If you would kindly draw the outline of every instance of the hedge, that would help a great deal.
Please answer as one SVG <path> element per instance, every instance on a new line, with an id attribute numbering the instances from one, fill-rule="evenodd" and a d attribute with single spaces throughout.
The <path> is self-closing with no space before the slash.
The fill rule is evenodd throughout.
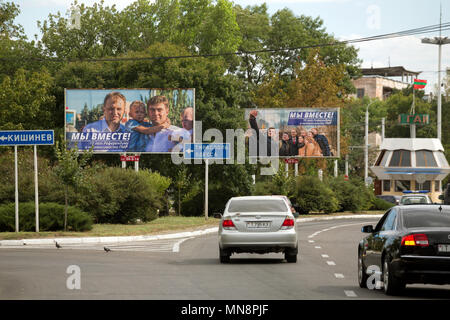
<path id="1" fill-rule="evenodd" d="M 39 231 L 60 231 L 64 230 L 64 206 L 57 203 L 39 203 Z M 91 216 L 87 213 L 73 206 L 68 206 L 68 231 L 87 231 L 92 229 L 93 222 Z M 19 231 L 35 231 L 35 203 L 33 202 L 19 203 Z M 9 203 L 0 205 L 0 232 L 15 232 L 15 203 Z"/>

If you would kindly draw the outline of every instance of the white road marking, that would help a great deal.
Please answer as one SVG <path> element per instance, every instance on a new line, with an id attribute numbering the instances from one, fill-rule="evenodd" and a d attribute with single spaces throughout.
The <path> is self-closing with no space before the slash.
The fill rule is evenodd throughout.
<path id="1" fill-rule="evenodd" d="M 317 231 L 312 234 L 308 236 L 309 239 L 313 238 L 319 234 L 323 232 L 330 231 L 330 230 L 338 228 L 351 226 L 365 224 L 368 222 L 366 221 L 367 222 L 362 222 L 350 224 L 347 224 L 335 226 L 330 227 Z"/>
<path id="2" fill-rule="evenodd" d="M 344 290 L 345 295 L 348 297 L 357 297 L 356 293 L 354 291 L 350 290 Z"/>
<path id="3" fill-rule="evenodd" d="M 331 266 L 335 266 L 336 265 L 334 261 L 327 261 L 327 264 Z"/>
<path id="4" fill-rule="evenodd" d="M 321 249 L 321 246 L 315 246 L 316 249 Z"/>
<path id="5" fill-rule="evenodd" d="M 336 273 L 334 274 L 337 279 L 343 279 L 344 277 L 344 275 L 339 273 Z"/>
<path id="6" fill-rule="evenodd" d="M 312 240 L 308 240 L 309 243 L 314 243 L 316 241 Z"/>
<path id="7" fill-rule="evenodd" d="M 322 254 L 322 256 L 321 254 L 322 258 L 328 258 L 330 257 L 326 254 Z"/>
<path id="8" fill-rule="evenodd" d="M 179 252 L 179 250 L 180 244 L 187 240 L 192 239 L 192 237 L 188 238 L 185 238 L 175 243 L 173 247 L 172 252 Z"/>

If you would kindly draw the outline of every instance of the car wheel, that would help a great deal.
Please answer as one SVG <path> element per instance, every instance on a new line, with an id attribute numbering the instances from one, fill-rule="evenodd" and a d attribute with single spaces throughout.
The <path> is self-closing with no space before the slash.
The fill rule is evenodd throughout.
<path id="1" fill-rule="evenodd" d="M 364 263 L 362 259 L 362 255 L 360 252 L 358 255 L 358 282 L 360 287 L 363 288 L 367 288 L 367 283 L 368 277 Z"/>
<path id="2" fill-rule="evenodd" d="M 288 251 L 286 251 L 285 254 L 285 258 L 288 263 L 296 263 L 297 261 L 297 253 L 295 253 L 293 254 Z"/>
<path id="3" fill-rule="evenodd" d="M 228 263 L 230 262 L 230 258 L 231 254 L 227 251 L 220 248 L 219 249 L 219 258 L 221 263 Z"/>
<path id="4" fill-rule="evenodd" d="M 396 295 L 402 291 L 405 287 L 405 283 L 400 279 L 394 276 L 392 272 L 391 264 L 389 263 L 387 259 L 385 259 L 383 265 L 383 272 L 384 292 L 388 295 Z"/>

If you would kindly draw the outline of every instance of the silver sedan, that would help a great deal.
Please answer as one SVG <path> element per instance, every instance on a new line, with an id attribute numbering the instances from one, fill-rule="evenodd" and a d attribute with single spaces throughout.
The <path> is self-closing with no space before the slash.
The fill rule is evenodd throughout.
<path id="1" fill-rule="evenodd" d="M 221 222 L 219 228 L 219 254 L 221 263 L 229 262 L 231 254 L 236 253 L 257 253 L 262 254 L 272 252 L 283 252 L 287 262 L 297 262 L 298 246 L 295 217 L 285 198 L 281 196 L 249 196 L 247 197 L 235 197 L 230 199 L 227 203 L 223 215 L 219 214 L 214 215 L 221 218 Z"/>

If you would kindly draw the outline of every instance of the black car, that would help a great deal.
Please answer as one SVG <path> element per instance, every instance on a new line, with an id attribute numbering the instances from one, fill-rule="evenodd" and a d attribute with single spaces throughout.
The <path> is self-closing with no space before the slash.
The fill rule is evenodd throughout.
<path id="1" fill-rule="evenodd" d="M 397 205 L 399 203 L 401 196 L 387 195 L 377 195 L 376 197 L 383 200 Z"/>
<path id="2" fill-rule="evenodd" d="M 370 225 L 362 227 L 362 232 L 371 233 L 358 244 L 358 281 L 361 288 L 371 288 L 376 275 L 380 276 L 383 283 L 385 293 L 389 295 L 399 293 L 408 284 L 416 283 L 433 284 L 450 284 L 450 206 L 432 204 L 428 205 L 395 206 L 386 212 L 375 227 Z"/>

